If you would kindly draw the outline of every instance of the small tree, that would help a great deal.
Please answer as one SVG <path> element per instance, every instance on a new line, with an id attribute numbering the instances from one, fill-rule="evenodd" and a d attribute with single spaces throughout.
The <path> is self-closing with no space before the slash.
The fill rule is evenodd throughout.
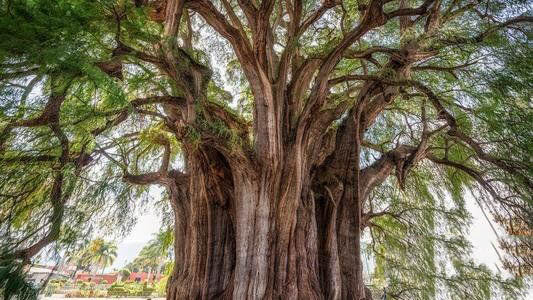
<path id="1" fill-rule="evenodd" d="M 123 281 L 125 281 L 129 279 L 131 273 L 132 272 L 128 269 L 125 268 L 121 270 L 120 273 L 121 276 Z"/>

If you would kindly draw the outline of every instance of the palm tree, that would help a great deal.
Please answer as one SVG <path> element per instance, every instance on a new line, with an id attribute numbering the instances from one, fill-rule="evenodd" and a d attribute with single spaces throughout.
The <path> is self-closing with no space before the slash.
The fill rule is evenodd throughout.
<path id="1" fill-rule="evenodd" d="M 76 275 L 79 270 L 89 271 L 91 263 L 88 251 L 87 252 L 88 247 L 84 247 L 84 248 L 78 250 L 71 253 L 68 253 L 67 263 L 76 265 L 76 268 L 72 275 L 72 278 L 75 278 Z"/>
<path id="2" fill-rule="evenodd" d="M 90 243 L 87 248 L 84 256 L 93 264 L 102 268 L 102 274 L 107 266 L 112 264 L 117 255 L 117 246 L 111 242 L 107 242 L 101 238 L 97 238 Z"/>
<path id="3" fill-rule="evenodd" d="M 170 249 L 173 243 L 173 237 L 171 228 L 167 228 L 166 230 L 161 230 L 159 233 L 155 234 L 153 239 L 148 242 L 148 244 L 143 247 L 138 255 L 130 265 L 130 268 L 134 269 L 136 267 L 143 271 L 148 271 L 149 275 L 150 278 L 153 271 L 159 276 L 161 268 L 169 257 Z"/>

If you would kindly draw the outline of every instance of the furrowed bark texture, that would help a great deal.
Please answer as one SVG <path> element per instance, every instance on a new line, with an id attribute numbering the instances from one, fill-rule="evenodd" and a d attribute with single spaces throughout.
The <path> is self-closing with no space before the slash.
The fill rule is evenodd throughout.
<path id="1" fill-rule="evenodd" d="M 353 176 L 347 176 L 351 149 L 343 149 L 336 153 L 345 151 L 346 157 L 335 159 L 329 156 L 320 168 L 310 167 L 311 163 L 301 156 L 302 148 L 291 141 L 283 151 L 285 159 L 275 169 L 271 166 L 262 167 L 251 163 L 231 163 L 215 148 L 196 149 L 186 157 L 188 178 L 186 191 L 169 189 L 176 216 L 176 261 L 175 270 L 169 285 L 167 298 L 172 299 L 356 299 L 364 288 L 361 278 L 362 267 L 359 255 L 361 225 L 354 217 L 358 204 L 352 201 Z M 318 178 L 319 174 L 324 175 L 327 168 L 331 178 Z M 390 172 L 394 168 L 389 162 L 383 172 Z M 311 136 L 308 141 L 324 138 Z M 337 168 L 338 174 L 331 170 Z"/>

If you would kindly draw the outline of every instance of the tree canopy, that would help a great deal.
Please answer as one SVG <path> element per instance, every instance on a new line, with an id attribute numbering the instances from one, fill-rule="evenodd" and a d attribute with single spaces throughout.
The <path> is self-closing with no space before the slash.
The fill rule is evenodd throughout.
<path id="1" fill-rule="evenodd" d="M 352 295 L 334 283 L 341 278 L 358 278 L 358 258 L 351 255 L 365 250 L 373 260 L 366 284 L 397 299 L 517 299 L 533 270 L 533 114 L 532 105 L 533 63 L 530 0 L 289 0 L 283 1 L 185 0 L 2 0 L 0 10 L 0 260 L 25 264 L 46 251 L 61 253 L 98 228 L 112 233 L 127 232 L 135 222 L 134 211 L 144 204 L 161 207 L 165 225 L 175 225 L 176 275 L 183 268 L 195 268 L 187 257 L 225 253 L 222 249 L 234 249 L 230 264 L 237 275 L 251 265 L 259 270 L 252 289 L 238 285 L 226 289 L 227 280 L 218 280 L 213 290 L 231 291 L 236 298 L 243 291 L 277 291 L 292 276 L 278 275 L 261 285 L 264 257 L 282 257 L 294 248 L 319 249 L 313 254 L 271 268 L 307 270 L 299 261 L 320 261 L 316 275 L 297 275 L 299 284 L 314 276 L 333 279 L 315 289 L 325 293 Z M 476 201 L 498 228 L 503 265 L 511 277 L 492 272 L 472 258 L 467 233 L 472 218 L 465 201 Z M 260 249 L 274 227 L 279 234 L 269 251 L 240 262 L 239 249 Z M 164 186 L 160 201 L 150 198 L 149 185 Z M 221 257 L 210 261 L 222 268 L 227 262 Z M 240 240 L 250 229 L 258 238 Z M 226 244 L 209 251 L 212 240 Z M 265 214 L 277 221 L 263 225 Z M 296 293 L 299 288 L 287 288 L 287 293 Z M 319 246 L 307 245 L 314 238 Z"/>

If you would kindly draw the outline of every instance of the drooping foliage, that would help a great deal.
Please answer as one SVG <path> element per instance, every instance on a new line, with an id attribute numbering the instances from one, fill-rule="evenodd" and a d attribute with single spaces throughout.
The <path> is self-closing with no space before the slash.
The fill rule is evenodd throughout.
<path id="1" fill-rule="evenodd" d="M 39 292 L 37 288 L 28 282 L 26 277 L 26 273 L 22 264 L 13 260 L 7 259 L 3 259 L 0 263 L 0 286 L 1 294 L 4 299 L 10 299 L 14 298 L 26 300 L 29 299 L 36 299 Z"/>
<path id="2" fill-rule="evenodd" d="M 335 243 L 352 246 L 344 232 L 360 231 L 373 261 L 367 285 L 396 299 L 515 299 L 521 296 L 532 270 L 533 144 L 531 20 L 531 3 L 526 0 L 467 1 L 459 0 L 400 0 L 248 1 L 0 0 L 0 211 L 1 257 L 25 265 L 40 254 L 65 251 L 97 229 L 118 234 L 127 232 L 135 220 L 135 211 L 144 204 L 163 207 L 164 225 L 175 224 L 178 246 L 191 239 L 191 227 L 181 230 L 204 207 L 192 204 L 196 196 L 214 207 L 232 211 L 239 207 L 238 180 L 260 169 L 258 178 L 277 177 L 267 172 L 282 174 L 271 200 L 271 211 L 298 211 L 298 221 L 310 210 L 315 226 L 328 246 L 330 224 L 337 223 Z M 495 273 L 474 261 L 467 237 L 471 219 L 465 201 L 476 201 L 505 232 L 500 238 L 504 266 L 513 277 Z M 346 251 L 340 245 L 336 256 L 318 246 L 320 278 L 326 278 L 332 264 L 345 271 Z M 236 222 L 225 232 L 228 240 L 239 227 L 233 214 L 214 225 Z M 157 202 L 148 194 L 150 183 L 166 187 Z M 277 201 L 295 190 L 289 183 L 294 176 L 297 202 Z M 176 274 L 180 274 L 180 248 L 176 247 Z M 360 223 L 352 227 L 353 211 L 359 211 Z M 292 232 L 310 224 L 288 226 Z M 259 203 L 250 206 L 260 212 Z M 335 284 L 322 290 L 333 291 Z"/>

